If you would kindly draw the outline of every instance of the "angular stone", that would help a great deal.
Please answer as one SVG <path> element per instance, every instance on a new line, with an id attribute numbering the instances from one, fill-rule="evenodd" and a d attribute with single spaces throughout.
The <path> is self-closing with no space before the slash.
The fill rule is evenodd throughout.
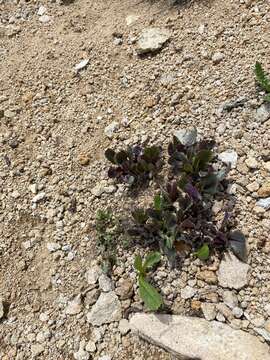
<path id="1" fill-rule="evenodd" d="M 215 304 L 209 303 L 202 303 L 201 306 L 202 311 L 204 316 L 206 320 L 210 321 L 215 319 L 217 313 Z"/>
<path id="2" fill-rule="evenodd" d="M 257 206 L 266 210 L 270 209 L 270 197 L 266 197 L 268 198 L 261 199 L 258 201 L 256 203 Z"/>
<path id="3" fill-rule="evenodd" d="M 119 321 L 121 318 L 121 304 L 116 294 L 113 291 L 105 293 L 102 293 L 96 303 L 91 310 L 87 315 L 87 321 L 93 325 L 99 326 L 106 323 L 110 323 L 115 321 Z"/>
<path id="4" fill-rule="evenodd" d="M 231 291 L 227 290 L 225 290 L 222 295 L 223 299 L 223 302 L 231 309 L 232 309 L 238 306 L 238 299 L 236 295 Z"/>
<path id="5" fill-rule="evenodd" d="M 111 280 L 107 275 L 103 274 L 99 277 L 99 285 L 100 289 L 104 292 L 108 292 L 112 290 L 113 290 L 113 284 Z"/>
<path id="6" fill-rule="evenodd" d="M 221 262 L 218 272 L 218 280 L 220 285 L 225 288 L 240 289 L 247 285 L 248 281 L 248 275 L 249 265 L 240 261 L 240 260 L 231 253 L 224 254 L 224 258 Z"/>
<path id="7" fill-rule="evenodd" d="M 233 150 L 227 150 L 229 151 L 225 151 L 219 154 L 218 157 L 221 161 L 228 165 L 231 164 L 231 167 L 234 168 L 236 167 L 236 165 L 238 157 L 237 153 Z"/>
<path id="8" fill-rule="evenodd" d="M 143 30 L 140 35 L 137 42 L 137 50 L 136 50 L 138 54 L 144 54 L 150 52 L 154 52 L 162 48 L 163 45 L 168 41 L 170 37 L 170 33 L 169 31 L 165 29 L 156 28 L 152 27 L 154 28 L 148 28 Z"/>
<path id="9" fill-rule="evenodd" d="M 85 59 L 83 60 L 77 64 L 75 65 L 74 69 L 77 71 L 79 71 L 83 69 L 88 65 L 89 61 L 89 59 Z"/>
<path id="10" fill-rule="evenodd" d="M 118 129 L 119 127 L 119 123 L 115 121 L 113 121 L 113 122 L 106 127 L 105 126 L 104 133 L 108 138 L 112 138 L 114 134 Z"/>
<path id="11" fill-rule="evenodd" d="M 269 119 L 270 117 L 270 103 L 264 103 L 257 109 L 256 114 L 256 119 L 259 123 L 263 123 Z"/>
<path id="12" fill-rule="evenodd" d="M 75 315 L 80 313 L 82 309 L 82 307 L 81 296 L 79 295 L 74 298 L 76 299 L 74 299 L 68 303 L 68 304 L 65 311 L 67 315 Z"/>
<path id="13" fill-rule="evenodd" d="M 197 278 L 200 280 L 202 280 L 209 284 L 216 284 L 217 282 L 217 277 L 215 273 L 215 272 L 208 270 L 202 270 L 204 271 L 200 271 L 197 275 Z"/>
<path id="14" fill-rule="evenodd" d="M 196 290 L 189 286 L 187 286 L 181 290 L 181 297 L 184 299 L 189 299 L 193 297 L 195 295 L 196 291 Z"/>
<path id="15" fill-rule="evenodd" d="M 4 305 L 2 300 L 0 297 L 0 321 L 4 316 Z"/>
<path id="16" fill-rule="evenodd" d="M 130 321 L 131 329 L 141 337 L 165 349 L 181 359 L 208 360 L 231 360 L 235 359 L 240 360 L 262 360 L 270 359 L 270 353 L 267 345 L 260 342 L 258 338 L 240 330 L 235 330 L 225 324 L 219 323 L 215 321 L 209 322 L 200 318 L 161 314 L 160 315 L 150 314 L 135 314 Z"/>
<path id="17" fill-rule="evenodd" d="M 264 183 L 258 191 L 258 196 L 261 197 L 266 197 L 270 196 L 270 181 L 268 181 Z"/>
<path id="18" fill-rule="evenodd" d="M 102 273 L 102 269 L 99 266 L 95 265 L 86 272 L 86 278 L 87 282 L 89 285 L 93 285 L 98 281 L 99 277 Z"/>
<path id="19" fill-rule="evenodd" d="M 119 285 L 116 289 L 116 293 L 120 298 L 121 300 L 125 300 L 130 298 L 133 294 L 133 281 L 130 279 L 120 279 L 119 281 Z"/>
<path id="20" fill-rule="evenodd" d="M 193 128 L 183 129 L 178 130 L 174 132 L 174 137 L 175 135 L 182 145 L 186 146 L 190 146 L 195 144 L 197 140 L 197 130 L 194 126 Z"/>

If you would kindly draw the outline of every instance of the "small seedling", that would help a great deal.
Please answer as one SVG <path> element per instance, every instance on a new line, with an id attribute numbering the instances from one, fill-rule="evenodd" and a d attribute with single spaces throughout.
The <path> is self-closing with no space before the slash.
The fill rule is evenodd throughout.
<path id="1" fill-rule="evenodd" d="M 158 173 L 161 168 L 161 157 L 160 159 L 161 150 L 158 146 L 154 146 L 143 148 L 137 144 L 136 146 L 130 147 L 126 150 L 122 150 L 118 152 L 108 148 L 105 152 L 105 156 L 114 166 L 110 167 L 108 171 L 108 175 L 110 178 L 114 178 L 118 181 L 130 184 L 130 185 L 149 180 Z"/>
<path id="2" fill-rule="evenodd" d="M 258 82 L 261 87 L 266 93 L 265 101 L 266 101 L 270 102 L 270 81 L 265 72 L 261 64 L 262 63 L 256 62 L 255 67 L 255 73 L 257 82 Z"/>
<path id="3" fill-rule="evenodd" d="M 154 311 L 158 310 L 162 306 L 163 302 L 162 298 L 158 291 L 148 281 L 146 277 L 148 271 L 160 262 L 161 256 L 159 252 L 152 252 L 147 255 L 144 261 L 144 263 L 140 255 L 136 256 L 134 266 L 138 273 L 138 278 L 139 292 L 140 296 L 149 310 Z"/>

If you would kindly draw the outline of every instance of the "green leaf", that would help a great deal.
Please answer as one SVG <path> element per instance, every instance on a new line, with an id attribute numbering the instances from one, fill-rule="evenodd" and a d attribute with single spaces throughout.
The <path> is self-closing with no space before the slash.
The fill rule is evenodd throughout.
<path id="1" fill-rule="evenodd" d="M 142 262 L 142 259 L 140 255 L 137 255 L 135 258 L 134 265 L 135 269 L 140 273 L 138 274 L 142 274 L 143 276 L 144 272 L 143 266 Z"/>
<path id="2" fill-rule="evenodd" d="M 139 276 L 139 293 L 147 308 L 152 311 L 155 311 L 159 309 L 163 303 L 162 297 L 161 296 L 158 292 L 155 287 L 153 287 L 143 276 Z"/>
<path id="3" fill-rule="evenodd" d="M 122 150 L 116 154 L 115 159 L 116 163 L 119 164 L 119 165 L 124 163 L 128 158 L 128 153 L 126 151 Z"/>
<path id="4" fill-rule="evenodd" d="M 105 154 L 105 156 L 107 159 L 108 160 L 114 164 L 116 164 L 115 157 L 116 154 L 115 151 L 109 148 L 110 149 L 106 149 Z"/>
<path id="5" fill-rule="evenodd" d="M 132 212 L 132 216 L 136 223 L 137 223 L 141 225 L 145 224 L 149 217 L 147 213 L 146 213 L 144 209 L 137 209 Z"/>
<path id="6" fill-rule="evenodd" d="M 204 170 L 213 157 L 212 152 L 211 150 L 205 149 L 198 152 L 193 161 L 193 166 L 196 171 Z"/>
<path id="7" fill-rule="evenodd" d="M 209 257 L 209 248 L 208 244 L 204 244 L 196 253 L 195 251 L 195 255 L 200 259 L 203 260 L 207 260 Z"/>
<path id="8" fill-rule="evenodd" d="M 143 268 L 144 270 L 148 269 L 152 267 L 156 264 L 160 262 L 161 258 L 161 254 L 160 253 L 156 251 L 157 252 L 152 252 L 147 255 L 143 264 Z"/>
<path id="9" fill-rule="evenodd" d="M 157 194 L 156 196 L 155 194 L 154 201 L 154 209 L 158 211 L 161 211 L 163 208 L 164 200 L 162 195 L 161 194 Z"/>
<path id="10" fill-rule="evenodd" d="M 258 82 L 262 88 L 263 89 L 268 93 L 270 93 L 270 81 L 267 77 L 265 72 L 262 67 L 261 63 L 257 62 L 256 61 L 255 68 L 255 72 L 256 78 Z"/>
<path id="11" fill-rule="evenodd" d="M 159 147 L 155 146 L 150 146 L 152 147 L 145 148 L 143 156 L 144 160 L 150 163 L 156 163 L 158 160 L 160 156 L 160 151 Z"/>

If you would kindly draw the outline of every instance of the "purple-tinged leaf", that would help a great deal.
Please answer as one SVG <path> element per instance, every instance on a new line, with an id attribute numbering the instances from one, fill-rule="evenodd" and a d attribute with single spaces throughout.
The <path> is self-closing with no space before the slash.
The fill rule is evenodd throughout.
<path id="1" fill-rule="evenodd" d="M 193 200 L 198 201 L 202 199 L 201 195 L 195 186 L 193 186 L 190 182 L 188 183 L 187 183 L 185 187 L 185 191 Z"/>

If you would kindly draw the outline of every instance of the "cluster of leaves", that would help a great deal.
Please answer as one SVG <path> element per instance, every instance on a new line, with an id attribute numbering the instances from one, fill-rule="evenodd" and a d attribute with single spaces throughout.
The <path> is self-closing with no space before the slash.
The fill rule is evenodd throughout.
<path id="1" fill-rule="evenodd" d="M 168 148 L 169 156 L 169 162 L 172 166 L 173 170 L 178 176 L 173 178 L 154 198 L 152 207 L 145 209 L 138 208 L 131 213 L 136 225 L 129 229 L 130 234 L 142 238 L 147 244 L 157 242 L 161 250 L 167 255 L 173 265 L 177 253 L 193 251 L 197 257 L 203 260 L 208 258 L 211 250 L 218 250 L 223 251 L 229 247 L 240 258 L 244 261 L 246 250 L 244 237 L 238 232 L 230 233 L 230 216 L 226 213 L 222 222 L 218 227 L 213 223 L 212 214 L 213 196 L 224 188 L 224 182 L 229 166 L 215 172 L 214 165 L 215 157 L 211 149 L 214 143 L 205 141 L 201 142 L 192 141 L 190 145 L 183 145 L 178 138 L 174 137 Z"/>
<path id="2" fill-rule="evenodd" d="M 246 245 L 244 235 L 238 231 L 231 231 L 233 225 L 228 212 L 224 211 L 224 219 L 218 223 L 213 220 L 212 208 L 214 199 L 222 194 L 226 187 L 226 177 L 231 167 L 217 162 L 217 157 L 213 151 L 214 141 L 197 141 L 197 129 L 192 130 L 176 133 L 168 147 L 168 162 L 171 167 L 169 179 L 165 185 L 160 185 L 160 190 L 154 197 L 152 206 L 148 208 L 138 208 L 131 212 L 133 221 L 131 226 L 125 229 L 129 235 L 139 237 L 147 246 L 158 245 L 160 250 L 167 256 L 171 264 L 174 265 L 177 253 L 193 253 L 202 260 L 207 260 L 211 251 L 224 251 L 229 248 L 243 261 L 246 257 Z M 105 153 L 106 158 L 114 165 L 108 171 L 109 177 L 114 178 L 118 181 L 133 184 L 140 184 L 150 179 L 160 171 L 162 165 L 161 149 L 156 146 L 143 148 L 138 145 L 118 152 L 108 148 Z M 140 256 L 136 257 L 134 265 L 138 273 L 138 282 L 140 295 L 147 307 L 151 310 L 157 310 L 162 304 L 162 299 L 159 293 L 147 280 L 147 271 L 160 261 L 160 252 L 149 253 L 144 262 Z M 106 250 L 115 251 L 116 243 L 110 229 L 105 231 L 103 222 L 99 240 Z M 112 222 L 112 213 L 108 219 L 103 213 L 103 221 L 107 227 L 107 221 Z M 119 225 L 117 230 L 119 236 Z"/>
<path id="3" fill-rule="evenodd" d="M 121 150 L 118 152 L 116 152 L 112 149 L 108 149 L 104 152 L 106 157 L 114 166 L 110 167 L 108 171 L 108 177 L 117 179 L 120 182 L 131 184 L 142 182 L 151 179 L 154 175 L 158 173 L 161 168 L 162 163 L 161 160 L 161 149 L 157 146 L 152 146 L 144 148 L 138 145 L 130 147 L 125 150 Z"/>
<path id="4" fill-rule="evenodd" d="M 114 215 L 110 209 L 106 210 L 99 210 L 97 211 L 95 224 L 97 236 L 97 245 L 100 250 L 103 256 L 104 261 L 103 266 L 105 272 L 109 272 L 114 264 L 116 264 L 117 257 L 116 254 L 116 248 L 120 241 L 124 244 L 126 240 L 124 228 L 120 220 Z"/>
<path id="5" fill-rule="evenodd" d="M 266 93 L 265 101 L 266 101 L 270 102 L 270 81 L 265 72 L 261 64 L 262 63 L 256 62 L 255 67 L 255 73 L 257 81 L 261 87 Z"/>
<path id="6" fill-rule="evenodd" d="M 135 259 L 134 266 L 137 271 L 138 275 L 138 279 L 139 291 L 140 296 L 149 310 L 154 311 L 159 309 L 163 303 L 162 297 L 161 296 L 155 287 L 152 286 L 147 279 L 147 272 L 157 264 L 160 262 L 161 256 L 160 252 L 150 252 L 146 257 L 144 261 L 142 259 L 140 255 L 136 256 Z"/>

